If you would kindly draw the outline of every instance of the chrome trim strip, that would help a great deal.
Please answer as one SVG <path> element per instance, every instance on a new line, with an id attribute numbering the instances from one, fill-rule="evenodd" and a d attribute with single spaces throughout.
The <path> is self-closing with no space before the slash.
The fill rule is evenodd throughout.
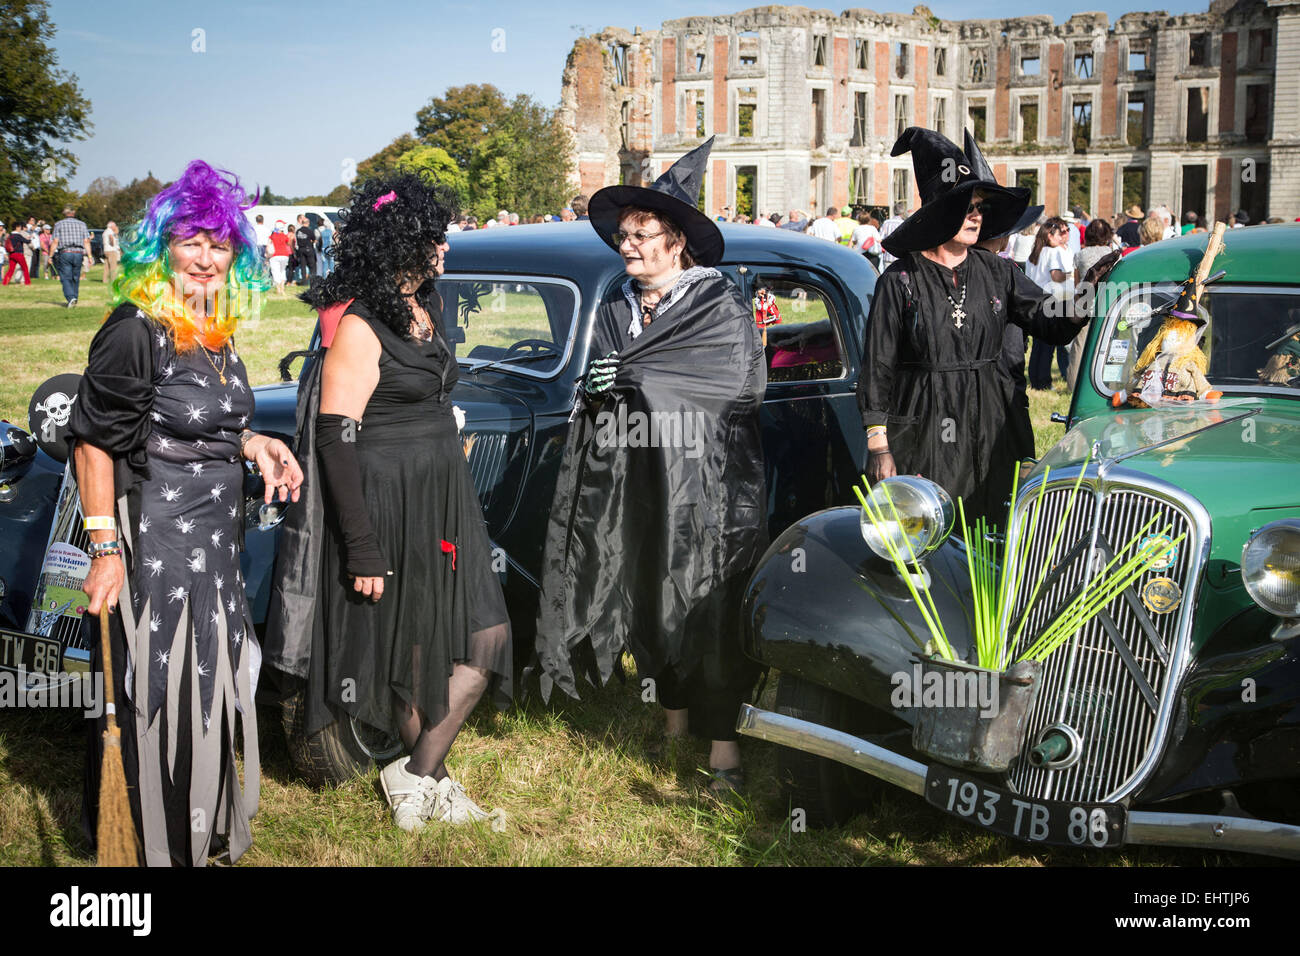
<path id="1" fill-rule="evenodd" d="M 840 762 L 922 796 L 928 767 L 862 739 L 810 722 L 760 709 L 744 703 L 738 716 L 737 729 L 739 733 Z M 1129 811 L 1126 843 L 1178 847 L 1194 847 L 1252 853 L 1300 860 L 1300 827 L 1280 823 L 1233 817 L 1145 811 Z"/>

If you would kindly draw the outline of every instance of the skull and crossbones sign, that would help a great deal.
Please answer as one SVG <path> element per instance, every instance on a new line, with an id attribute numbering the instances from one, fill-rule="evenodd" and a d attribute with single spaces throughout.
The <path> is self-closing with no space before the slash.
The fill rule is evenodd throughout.
<path id="1" fill-rule="evenodd" d="M 60 391 L 55 391 L 50 394 L 44 402 L 35 406 L 35 410 L 46 415 L 41 427 L 42 437 L 45 441 L 54 441 L 54 430 L 66 427 L 70 417 L 72 406 L 76 399 L 76 395 L 70 396 Z"/>

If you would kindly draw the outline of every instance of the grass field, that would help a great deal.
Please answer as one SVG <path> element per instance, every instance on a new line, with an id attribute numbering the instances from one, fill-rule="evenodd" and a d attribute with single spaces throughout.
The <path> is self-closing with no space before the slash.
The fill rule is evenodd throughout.
<path id="1" fill-rule="evenodd" d="M 412 837 L 393 829 L 373 773 L 333 790 L 316 791 L 294 778 L 276 710 L 258 708 L 263 768 L 260 811 L 254 822 L 255 845 L 241 863 L 253 865 L 446 865 L 451 864 L 820 865 L 1235 865 L 1251 859 L 1204 852 L 1130 849 L 1108 855 L 1056 850 L 1037 852 L 953 821 L 902 791 L 880 784 L 868 810 L 843 828 L 792 833 L 790 810 L 778 796 L 774 747 L 747 739 L 741 743 L 750 783 L 746 800 L 721 803 L 698 788 L 708 750 L 687 744 L 658 762 L 646 754 L 662 723 L 656 706 L 642 703 L 631 681 L 588 692 L 582 702 L 529 700 L 504 715 L 481 706 L 457 740 L 450 763 L 453 773 L 484 806 L 503 808 L 509 816 L 506 830 L 433 827 Z M 84 724 L 70 712 L 0 711 L 0 865 L 83 865 L 91 863 L 79 826 Z M 64 310 L 57 281 L 0 289 L 0 416 L 25 424 L 28 398 L 35 385 L 59 371 L 81 372 L 88 344 L 105 311 L 105 289 L 97 282 L 84 282 L 79 308 Z M 240 332 L 239 345 L 254 384 L 275 381 L 278 357 L 305 344 L 313 321 L 307 308 L 293 299 L 271 300 L 261 322 Z M 1041 452 L 1061 434 L 1046 415 L 1066 408 L 1067 398 L 1060 384 L 1056 391 L 1031 398 Z M 774 679 L 759 704 L 772 707 Z"/>

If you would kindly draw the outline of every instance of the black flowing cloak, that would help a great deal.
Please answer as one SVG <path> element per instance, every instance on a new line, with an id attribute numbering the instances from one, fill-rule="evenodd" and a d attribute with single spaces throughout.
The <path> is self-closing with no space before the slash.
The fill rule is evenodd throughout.
<path id="1" fill-rule="evenodd" d="M 608 681 L 625 646 L 634 654 L 640 676 L 653 678 L 669 666 L 683 681 L 698 675 L 718 686 L 745 664 L 739 648 L 740 598 L 744 583 L 766 546 L 766 489 L 758 414 L 766 385 L 766 361 L 752 312 L 731 281 L 709 270 L 634 340 L 627 331 L 634 311 L 622 293 L 616 293 L 598 309 L 591 353 L 596 358 L 618 350 L 620 365 L 615 384 L 601 401 L 586 401 L 581 394 L 567 437 L 546 537 L 537 639 L 544 697 L 553 683 L 577 698 L 573 654 L 589 638 L 592 655 L 580 658 L 590 680 Z"/>
<path id="2" fill-rule="evenodd" d="M 1016 387 L 1014 354 L 1019 346 L 1019 368 L 1024 369 L 1021 330 L 1056 346 L 1070 343 L 1081 327 L 1049 306 L 1054 301 L 1008 260 L 981 249 L 973 249 L 955 271 L 911 253 L 890 266 L 877 283 L 868 322 L 866 355 L 858 390 L 864 426 L 885 425 L 898 475 L 921 475 L 941 485 L 953 498 L 962 497 L 969 521 L 980 515 L 1003 527 L 1017 460 L 1032 454 L 1032 431 L 1028 426 L 1023 390 Z M 960 328 L 955 324 L 951 298 L 961 302 L 965 315 Z"/>

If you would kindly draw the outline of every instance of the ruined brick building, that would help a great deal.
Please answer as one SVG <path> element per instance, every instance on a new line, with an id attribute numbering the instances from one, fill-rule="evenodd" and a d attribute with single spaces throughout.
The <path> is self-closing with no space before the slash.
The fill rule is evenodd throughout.
<path id="1" fill-rule="evenodd" d="M 919 6 L 909 15 L 850 9 L 842 13 L 769 5 L 728 16 L 675 19 L 652 31 L 611 29 L 577 40 L 565 68 L 561 109 L 575 142 L 575 167 L 585 194 L 610 183 L 648 183 L 685 151 L 712 134 L 717 136 L 702 200 L 712 215 L 726 207 L 752 215 L 800 209 L 817 211 L 851 202 L 918 205 L 909 156 L 888 156 L 897 134 L 909 124 L 935 128 L 960 143 L 963 125 L 975 132 L 1001 183 L 1026 185 L 1051 214 L 1077 203 L 1093 215 L 1109 215 L 1131 205 L 1167 204 L 1178 215 L 1189 210 L 1223 219 L 1244 207 L 1253 219 L 1300 216 L 1300 0 L 1215 0 L 1206 13 L 1172 16 L 1159 12 L 1126 14 L 1112 25 L 1102 13 L 1081 13 L 1058 25 L 1048 15 L 1002 20 L 945 21 Z"/>

